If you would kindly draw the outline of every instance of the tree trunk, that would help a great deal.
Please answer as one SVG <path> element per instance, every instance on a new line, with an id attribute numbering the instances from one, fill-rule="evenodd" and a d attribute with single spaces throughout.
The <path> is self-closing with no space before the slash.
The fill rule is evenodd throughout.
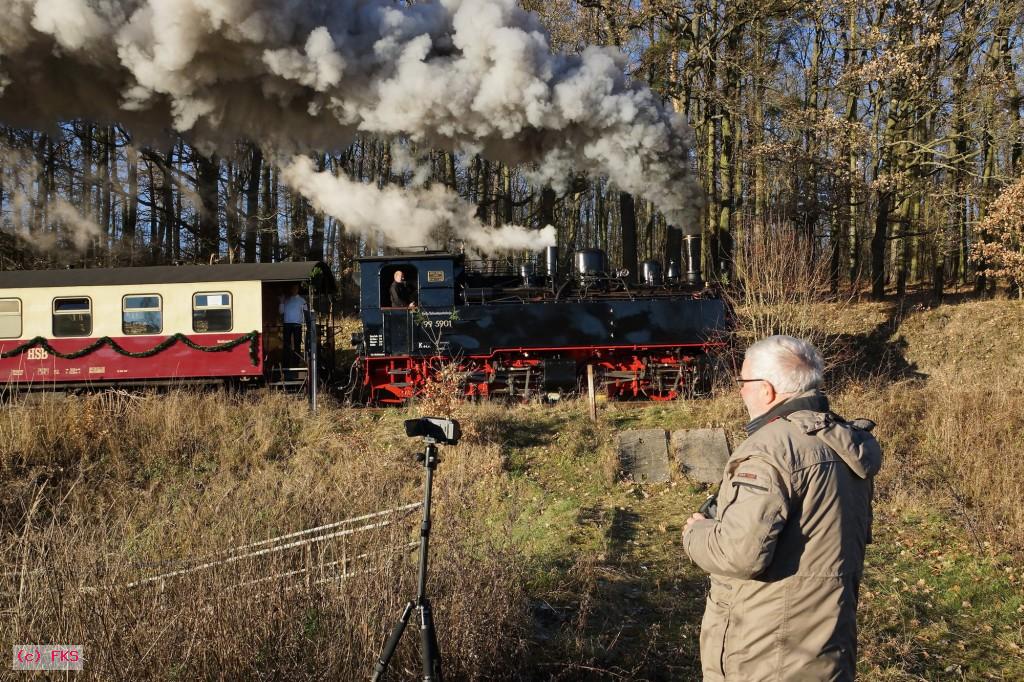
<path id="1" fill-rule="evenodd" d="M 219 160 L 216 155 L 207 157 L 195 152 L 195 156 L 197 185 L 196 190 L 200 201 L 196 251 L 198 260 L 205 263 L 219 254 L 219 199 L 218 195 L 219 175 Z"/>
<path id="2" fill-rule="evenodd" d="M 619 192 L 619 199 L 621 230 L 622 258 L 622 267 L 629 271 L 628 280 L 634 282 L 639 281 L 637 251 L 637 226 L 635 204 L 633 196 L 626 192 Z"/>
<path id="3" fill-rule="evenodd" d="M 239 211 L 241 171 L 236 165 L 234 159 L 226 163 L 225 171 L 226 177 L 226 190 L 224 199 L 225 223 L 226 261 L 232 263 L 240 260 L 241 219 Z"/>
<path id="4" fill-rule="evenodd" d="M 161 191 L 162 217 L 164 224 L 164 233 L 166 241 L 166 257 L 173 262 L 178 259 L 178 252 L 180 221 L 180 214 L 176 210 L 174 186 L 170 168 L 172 163 L 174 146 L 172 145 L 165 156 L 165 163 L 161 164 Z"/>
<path id="5" fill-rule="evenodd" d="M 243 260 L 247 263 L 256 263 L 257 249 L 257 238 L 259 231 L 259 190 L 263 160 L 262 150 L 258 144 L 252 143 L 249 146 L 249 158 L 248 179 L 246 191 L 245 230 L 243 245 Z"/>
<path id="6" fill-rule="evenodd" d="M 555 191 L 549 186 L 544 186 L 541 191 L 538 229 L 542 228 L 548 225 L 554 225 L 555 221 L 554 213 L 556 197 Z"/>
<path id="7" fill-rule="evenodd" d="M 888 237 L 888 224 L 889 220 L 891 196 L 888 191 L 880 191 L 878 195 L 878 204 L 874 232 L 871 242 L 872 288 L 872 299 L 881 301 L 884 297 L 885 277 L 885 248 Z"/>
<path id="8" fill-rule="evenodd" d="M 313 211 L 312 224 L 312 232 L 309 249 L 305 256 L 308 259 L 320 261 L 324 259 L 324 214 L 320 211 L 313 208 L 303 199 L 307 206 L 307 209 Z M 319 153 L 316 155 L 318 171 L 323 173 L 326 169 L 326 154 Z"/>
<path id="9" fill-rule="evenodd" d="M 112 166 L 114 161 L 113 146 L 115 142 L 115 135 L 113 127 L 106 127 L 103 132 L 100 177 L 102 183 L 100 197 L 101 203 L 100 222 L 104 237 L 103 250 L 108 250 L 112 243 L 112 238 L 115 233 L 115 226 L 113 222 L 112 187 Z"/>
<path id="10" fill-rule="evenodd" d="M 131 265 L 135 263 L 135 243 L 138 218 L 139 193 L 138 172 L 138 152 L 130 142 L 126 149 L 127 167 L 128 194 L 125 214 L 123 218 L 122 243 L 122 250 Z"/>
<path id="11" fill-rule="evenodd" d="M 666 230 L 666 245 L 664 257 L 665 271 L 667 272 L 669 265 L 674 261 L 682 274 L 683 270 L 682 243 L 682 229 L 669 225 Z"/>
<path id="12" fill-rule="evenodd" d="M 502 168 L 503 200 L 502 224 L 511 224 L 514 222 L 513 213 L 513 196 L 512 167 L 508 164 L 502 164 Z"/>

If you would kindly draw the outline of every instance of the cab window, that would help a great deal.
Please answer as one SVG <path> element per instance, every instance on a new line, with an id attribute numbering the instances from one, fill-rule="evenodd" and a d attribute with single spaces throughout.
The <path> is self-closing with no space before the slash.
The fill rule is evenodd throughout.
<path id="1" fill-rule="evenodd" d="M 52 322 L 53 337 L 65 337 L 88 336 L 92 333 L 92 321 L 91 300 L 86 297 L 63 297 L 53 299 Z"/>
<path id="2" fill-rule="evenodd" d="M 232 297 L 230 292 L 204 292 L 193 295 L 193 331 L 201 333 L 230 331 L 232 327 Z"/>
<path id="3" fill-rule="evenodd" d="M 20 338 L 22 331 L 22 311 L 20 299 L 14 298 L 0 299 L 0 338 L 7 339 Z"/>
<path id="4" fill-rule="evenodd" d="M 130 295 L 123 297 L 122 312 L 122 330 L 125 335 L 159 334 L 162 330 L 162 300 L 160 296 L 155 294 L 142 294 L 140 295 Z"/>
<path id="5" fill-rule="evenodd" d="M 418 273 L 415 267 L 407 265 L 400 266 L 385 266 L 380 270 L 380 307 L 395 307 L 406 308 L 409 304 L 418 302 L 417 287 L 417 281 Z M 396 283 L 395 273 L 401 271 L 404 279 L 401 283 Z"/>

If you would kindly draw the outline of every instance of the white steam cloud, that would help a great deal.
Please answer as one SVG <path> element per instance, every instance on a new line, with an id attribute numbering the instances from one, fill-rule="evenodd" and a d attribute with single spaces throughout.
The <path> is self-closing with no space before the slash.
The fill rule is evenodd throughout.
<path id="1" fill-rule="evenodd" d="M 402 135 L 422 145 L 479 153 L 494 160 L 535 165 L 533 179 L 562 188 L 573 172 L 607 176 L 619 188 L 649 198 L 683 231 L 700 231 L 695 215 L 703 196 L 688 167 L 692 133 L 647 87 L 625 80 L 621 56 L 609 49 L 590 47 L 580 55 L 551 54 L 549 40 L 534 17 L 509 0 L 435 0 L 408 5 L 371 0 L 0 0 L 0 121 L 29 127 L 76 117 L 121 121 L 143 136 L 157 137 L 169 127 L 186 134 L 202 148 L 226 147 L 242 136 L 281 152 L 343 148 L 360 131 L 387 136 Z"/>
<path id="2" fill-rule="evenodd" d="M 347 228 L 368 235 L 381 231 L 389 244 L 409 246 L 432 245 L 442 242 L 440 232 L 450 228 L 455 238 L 465 240 L 474 251 L 486 254 L 505 250 L 538 249 L 555 244 L 555 229 L 550 225 L 537 232 L 515 224 L 494 228 L 483 224 L 474 216 L 474 208 L 447 187 L 435 184 L 428 188 L 403 189 L 393 185 L 382 188 L 335 175 L 329 171 L 317 171 L 311 159 L 298 155 L 280 171 L 283 181 L 305 197 L 319 210 L 341 221 Z"/>
<path id="3" fill-rule="evenodd" d="M 39 162 L 25 150 L 14 149 L 0 143 L 0 181 L 8 195 L 9 211 L 6 219 L 14 234 L 40 252 L 48 252 L 73 256 L 85 250 L 102 231 L 99 225 L 61 197 L 51 196 L 47 201 L 32 188 L 40 176 Z"/>

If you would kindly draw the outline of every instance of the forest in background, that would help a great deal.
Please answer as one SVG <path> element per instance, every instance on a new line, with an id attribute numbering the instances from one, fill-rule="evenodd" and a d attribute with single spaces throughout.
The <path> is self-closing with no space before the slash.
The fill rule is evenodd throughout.
<path id="1" fill-rule="evenodd" d="M 1019 181 L 1024 147 L 1023 1 L 823 2 L 716 0 L 622 2 L 558 0 L 546 3 L 527 0 L 523 6 L 540 14 L 556 49 L 576 53 L 595 43 L 619 48 L 630 78 L 645 81 L 691 124 L 695 135 L 692 161 L 708 199 L 702 214 L 705 274 L 729 282 L 754 246 L 783 232 L 798 234 L 804 258 L 824 266 L 833 291 L 867 287 L 875 297 L 925 284 L 936 293 L 964 285 L 992 292 L 997 276 L 1020 281 Z M 382 250 L 382 241 L 353 233 L 285 186 L 257 140 L 239 140 L 232 153 L 206 154 L 175 135 L 161 148 L 134 144 L 132 131 L 121 125 L 74 120 L 51 130 L 0 128 L 0 268 L 324 259 L 340 272 L 350 268 L 353 258 Z M 478 155 L 420 148 L 406 140 L 362 136 L 346 149 L 315 152 L 316 166 L 378 187 L 409 184 L 415 171 L 401 160 L 410 157 L 429 162 L 430 182 L 443 184 L 473 203 L 485 224 L 556 225 L 561 248 L 601 247 L 626 268 L 647 257 L 662 259 L 678 248 L 678 233 L 648 201 L 623 192 L 600 178 L 575 177 L 563 193 L 527 181 L 528 168 L 493 162 Z"/>

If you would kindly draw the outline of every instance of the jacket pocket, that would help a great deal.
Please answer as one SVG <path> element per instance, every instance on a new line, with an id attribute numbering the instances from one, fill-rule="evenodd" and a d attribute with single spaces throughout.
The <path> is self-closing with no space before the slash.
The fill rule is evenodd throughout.
<path id="1" fill-rule="evenodd" d="M 726 656 L 725 645 L 731 612 L 731 606 L 725 602 L 720 602 L 709 596 L 707 601 L 701 628 L 700 641 L 701 664 L 705 681 L 718 680 L 725 680 L 725 660 Z"/>

